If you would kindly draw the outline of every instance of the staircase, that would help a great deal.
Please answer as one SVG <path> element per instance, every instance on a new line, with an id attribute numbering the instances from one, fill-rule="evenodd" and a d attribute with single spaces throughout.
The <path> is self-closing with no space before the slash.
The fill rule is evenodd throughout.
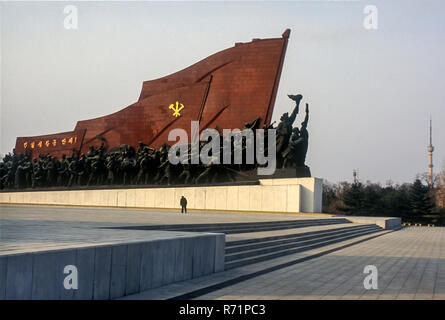
<path id="1" fill-rule="evenodd" d="M 374 224 L 354 223 L 348 220 L 339 218 L 304 219 L 287 221 L 254 222 L 244 223 L 198 224 L 136 226 L 118 227 L 127 229 L 202 232 L 217 232 L 226 234 L 225 253 L 225 271 L 216 276 L 208 276 L 205 281 L 199 282 L 186 281 L 180 284 L 158 288 L 143 293 L 143 299 L 195 299 L 212 292 L 226 288 L 238 283 L 316 258 L 374 238 L 390 232 Z M 244 268 L 239 267 L 249 266 Z"/>
<path id="2" fill-rule="evenodd" d="M 367 225 L 361 225 L 348 227 L 344 227 L 311 232 L 268 237 L 226 242 L 225 270 L 272 259 L 286 255 L 297 253 L 329 245 L 354 238 L 382 231 L 384 229 L 372 224 Z"/>
<path id="3" fill-rule="evenodd" d="M 249 239 L 239 240 L 231 240 L 232 237 L 226 237 L 225 262 L 225 270 L 269 260 L 283 256 L 314 249 L 359 237 L 379 232 L 384 229 L 374 224 L 353 224 L 349 220 L 341 218 L 326 218 L 324 219 L 305 219 L 281 221 L 256 222 L 234 223 L 157 225 L 133 226 L 107 227 L 107 229 L 148 230 L 180 231 L 187 232 L 211 232 L 224 233 L 227 235 L 252 233 L 259 232 L 263 233 L 284 230 L 289 230 L 287 234 L 283 234 L 265 237 L 257 237 L 253 236 Z M 329 226 L 330 224 L 334 227 L 315 231 L 295 233 L 292 229 Z M 339 224 L 346 225 L 350 224 L 352 226 L 334 226 Z"/>

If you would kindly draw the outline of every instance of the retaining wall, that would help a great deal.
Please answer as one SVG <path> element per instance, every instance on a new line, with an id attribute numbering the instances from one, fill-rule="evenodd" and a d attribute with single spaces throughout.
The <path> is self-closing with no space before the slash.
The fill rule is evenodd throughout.
<path id="1" fill-rule="evenodd" d="M 183 237 L 117 244 L 95 246 L 37 252 L 32 252 L 7 255 L 0 255 L 0 299 L 77 299 L 112 299 L 158 287 L 175 282 L 186 280 L 210 274 L 224 270 L 225 234 L 204 234 Z M 71 264 L 77 268 L 78 276 L 78 289 L 65 289 L 64 280 L 69 274 L 64 274 L 64 267 Z"/>
<path id="2" fill-rule="evenodd" d="M 33 204 L 58 205 L 117 207 L 162 208 L 175 209 L 180 208 L 179 201 L 183 194 L 187 199 L 189 209 L 210 210 L 251 211 L 296 213 L 301 212 L 313 213 L 322 211 L 322 179 L 316 178 L 292 178 L 288 179 L 261 179 L 259 185 L 245 185 L 203 186 L 125 189 L 89 190 L 45 191 L 11 192 L 0 192 L 0 203 L 9 204 Z"/>

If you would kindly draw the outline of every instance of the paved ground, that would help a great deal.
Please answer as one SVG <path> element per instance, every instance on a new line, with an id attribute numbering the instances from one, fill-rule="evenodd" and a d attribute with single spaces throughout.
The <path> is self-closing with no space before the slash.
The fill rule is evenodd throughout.
<path id="1" fill-rule="evenodd" d="M 197 297 L 199 299 L 315 299 L 445 299 L 445 228 L 410 227 L 402 230 L 386 233 L 381 236 L 320 257 L 277 270 Z M 365 290 L 363 283 L 366 276 L 363 272 L 365 265 L 376 265 L 378 272 L 378 290 Z M 286 257 L 283 261 L 301 257 L 302 256 Z M 317 252 L 309 252 L 305 255 L 315 254 Z M 206 285 L 201 283 L 201 288 Z"/>
<path id="2" fill-rule="evenodd" d="M 189 232 L 165 231 L 143 231 L 137 230 L 131 231 L 115 229 L 102 229 L 103 225 L 99 223 L 72 222 L 58 221 L 22 220 L 0 220 L 0 256 L 3 255 L 42 251 L 66 248 L 85 247 L 99 245 L 144 241 L 152 239 L 159 239 L 176 238 L 193 234 Z"/>
<path id="3" fill-rule="evenodd" d="M 212 212 L 194 211 L 187 214 L 180 214 L 180 211 L 170 210 L 142 209 L 102 208 L 69 207 L 49 206 L 29 206 L 7 205 L 0 205 L 0 219 L 15 220 L 33 220 L 56 221 L 91 222 L 98 222 L 111 225 L 115 223 L 128 225 L 135 224 L 174 224 L 211 223 L 227 223 L 267 221 L 287 220 L 323 218 L 332 218 L 324 215 L 269 214 L 265 214 L 226 212 Z"/>
<path id="4" fill-rule="evenodd" d="M 314 216 L 281 214 L 261 214 L 218 212 L 191 212 L 186 215 L 174 210 L 156 210 L 97 208 L 65 207 L 46 206 L 26 206 L 0 205 L 0 255 L 37 251 L 122 242 L 126 242 L 175 237 L 190 235 L 190 232 L 147 230 L 100 229 L 104 227 L 113 227 L 139 225 L 219 223 L 253 222 L 276 221 L 283 220 L 314 219 Z M 239 234 L 233 236 L 233 238 L 240 239 L 247 237 L 264 236 L 261 232 L 247 235 Z M 291 230 L 284 233 L 294 232 L 301 232 L 301 229 Z M 324 216 L 315 216 L 317 219 L 329 218 Z M 282 234 L 283 232 L 278 231 L 270 234 Z"/>

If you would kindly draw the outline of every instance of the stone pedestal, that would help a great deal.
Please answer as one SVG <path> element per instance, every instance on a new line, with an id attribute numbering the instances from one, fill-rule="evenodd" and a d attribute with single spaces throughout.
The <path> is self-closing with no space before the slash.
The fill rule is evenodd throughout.
<path id="1" fill-rule="evenodd" d="M 0 203 L 13 204 L 29 204 L 114 207 L 180 209 L 180 196 L 186 196 L 188 203 L 187 209 L 223 211 L 235 211 L 296 213 L 300 212 L 311 213 L 322 212 L 322 179 L 316 178 L 281 178 L 279 179 L 260 179 L 259 184 L 203 186 L 119 189 L 93 190 L 46 191 L 10 192 L 0 193 Z"/>

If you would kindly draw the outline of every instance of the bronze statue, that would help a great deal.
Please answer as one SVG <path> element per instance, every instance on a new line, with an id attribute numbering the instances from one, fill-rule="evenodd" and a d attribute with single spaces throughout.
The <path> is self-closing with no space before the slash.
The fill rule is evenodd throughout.
<path id="1" fill-rule="evenodd" d="M 293 167 L 295 166 L 296 162 L 296 147 L 297 149 L 296 143 L 299 139 L 300 133 L 299 129 L 295 126 L 292 130 L 292 132 L 288 145 L 281 155 L 284 160 L 283 163 L 282 168 Z"/>
<path id="2" fill-rule="evenodd" d="M 60 186 L 66 186 L 67 183 L 69 178 L 69 174 L 68 170 L 69 162 L 66 157 L 66 154 L 62 154 L 62 158 L 58 169 L 58 178 L 57 185 Z"/>
<path id="3" fill-rule="evenodd" d="M 248 145 L 244 134 L 241 140 L 232 136 L 226 137 L 220 134 L 220 150 L 211 150 L 216 154 L 211 154 L 212 161 L 204 165 L 200 160 L 196 163 L 191 161 L 199 158 L 199 152 L 209 141 L 198 141 L 199 147 L 194 149 L 189 143 L 187 155 L 182 155 L 187 158 L 188 163 L 181 162 L 174 166 L 168 159 L 170 145 L 164 144 L 158 149 L 145 145 L 142 141 L 138 142 L 137 151 L 131 145 L 122 145 L 106 152 L 103 138 L 100 146 L 96 150 L 92 144 L 86 154 L 81 154 L 74 149 L 68 158 L 64 153 L 60 160 L 47 154 L 40 154 L 32 159 L 32 152 L 17 155 L 15 150 L 0 160 L 0 189 L 18 189 L 52 187 L 66 188 L 101 185 L 125 185 L 136 184 L 140 185 L 157 184 L 205 184 L 219 182 L 227 182 L 245 179 L 250 180 L 259 178 L 253 172 L 260 165 L 256 162 L 247 165 L 246 161 Z M 287 95 L 296 103 L 291 114 L 285 113 L 281 116 L 280 121 L 276 129 L 276 153 L 278 167 L 285 176 L 290 175 L 288 168 L 296 168 L 292 176 L 299 177 L 310 177 L 310 171 L 305 164 L 309 135 L 307 128 L 309 117 L 309 105 L 306 104 L 305 117 L 300 128 L 293 126 L 299 111 L 299 106 L 303 95 Z M 229 147 L 231 152 L 231 164 L 220 164 L 224 146 Z M 246 129 L 255 131 L 259 129 L 262 119 L 258 117 L 244 125 Z M 264 144 L 262 153 L 267 154 L 267 129 L 274 129 L 274 123 L 268 124 L 264 123 L 261 129 L 266 129 L 264 133 Z M 234 164 L 234 154 L 242 154 L 242 164 Z M 255 141 L 253 147 L 255 152 L 260 146 Z"/>
<path id="4" fill-rule="evenodd" d="M 288 95 L 288 97 L 296 103 L 295 107 L 290 116 L 286 112 L 281 116 L 280 121 L 276 129 L 277 141 L 276 143 L 277 161 L 280 165 L 283 161 L 281 156 L 282 152 L 284 152 L 287 147 L 290 138 L 292 133 L 292 126 L 294 122 L 299 111 L 299 105 L 302 98 L 301 94 L 296 95 Z"/>

